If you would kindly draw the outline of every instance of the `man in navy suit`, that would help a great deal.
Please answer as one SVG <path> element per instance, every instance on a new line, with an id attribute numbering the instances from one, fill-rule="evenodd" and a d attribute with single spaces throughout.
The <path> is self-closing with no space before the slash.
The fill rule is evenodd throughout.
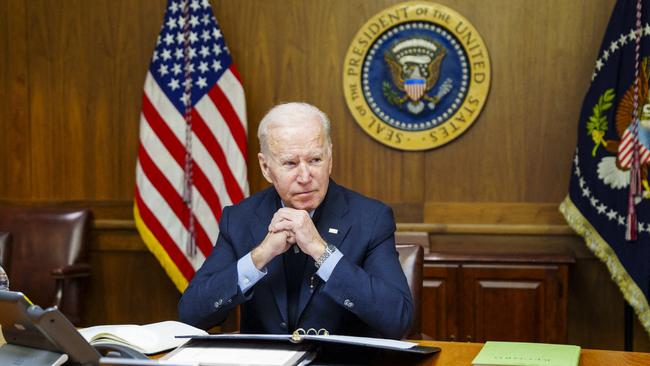
<path id="1" fill-rule="evenodd" d="M 289 103 L 279 105 L 270 110 L 260 123 L 258 134 L 261 151 L 258 156 L 263 175 L 273 186 L 249 197 L 236 205 L 224 208 L 220 223 L 220 233 L 214 249 L 188 286 L 179 303 L 179 316 L 181 321 L 206 329 L 221 323 L 232 309 L 241 304 L 241 332 L 287 334 L 299 328 L 326 329 L 330 334 L 399 338 L 403 336 L 410 326 L 413 315 L 412 297 L 399 261 L 394 240 L 395 224 L 391 208 L 380 202 L 363 196 L 336 184 L 330 177 L 332 166 L 332 147 L 329 121 L 326 115 L 315 107 L 304 103 Z"/>

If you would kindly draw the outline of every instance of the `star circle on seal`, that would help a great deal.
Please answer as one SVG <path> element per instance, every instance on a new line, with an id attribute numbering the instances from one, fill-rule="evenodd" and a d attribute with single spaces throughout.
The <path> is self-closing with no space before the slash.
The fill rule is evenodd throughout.
<path id="1" fill-rule="evenodd" d="M 400 150 L 426 150 L 441 146 L 455 139 L 468 129 L 477 118 L 487 99 L 491 77 L 490 60 L 485 44 L 475 28 L 464 18 L 452 9 L 438 4 L 426 2 L 407 2 L 390 7 L 373 16 L 357 33 L 349 48 L 344 61 L 343 84 L 346 102 L 356 121 L 364 131 L 381 143 Z"/>

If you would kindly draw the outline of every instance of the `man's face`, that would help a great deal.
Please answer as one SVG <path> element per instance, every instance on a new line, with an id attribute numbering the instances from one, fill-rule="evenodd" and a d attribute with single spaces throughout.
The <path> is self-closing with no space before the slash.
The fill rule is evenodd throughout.
<path id="1" fill-rule="evenodd" d="M 301 210 L 311 211 L 318 207 L 326 195 L 332 166 L 331 153 L 324 131 L 317 117 L 313 117 L 298 126 L 274 122 L 269 125 L 267 139 L 269 152 L 265 153 L 259 153 L 258 157 L 264 177 L 274 186 L 285 206 Z"/>

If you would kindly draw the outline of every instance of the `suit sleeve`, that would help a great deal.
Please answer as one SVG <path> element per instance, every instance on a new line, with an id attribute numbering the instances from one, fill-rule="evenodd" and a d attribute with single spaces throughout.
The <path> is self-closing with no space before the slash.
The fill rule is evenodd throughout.
<path id="1" fill-rule="evenodd" d="M 371 230 L 371 237 L 363 263 L 359 266 L 346 258 L 345 253 L 334 269 L 324 287 L 323 291 L 342 307 L 350 311 L 384 337 L 397 339 L 402 337 L 410 327 L 413 316 L 413 301 L 407 282 L 399 261 L 394 239 L 395 224 L 391 209 L 383 205 Z"/>
<path id="2" fill-rule="evenodd" d="M 238 282 L 237 262 L 238 257 L 230 237 L 228 228 L 230 208 L 226 207 L 223 212 L 220 224 L 220 232 L 215 247 L 194 277 L 180 299 L 178 306 L 179 320 L 185 323 L 204 329 L 208 329 L 223 322 L 231 310 L 239 304 L 250 298 L 250 291 L 248 296 L 244 296 L 239 289 Z"/>

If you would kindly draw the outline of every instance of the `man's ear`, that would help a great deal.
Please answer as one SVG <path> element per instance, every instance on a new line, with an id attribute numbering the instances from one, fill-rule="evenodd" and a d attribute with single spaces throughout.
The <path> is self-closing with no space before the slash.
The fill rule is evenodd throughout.
<path id="1" fill-rule="evenodd" d="M 258 153 L 258 159 L 262 173 L 265 178 L 268 182 L 272 184 L 270 169 L 267 158 L 262 152 Z"/>
<path id="2" fill-rule="evenodd" d="M 329 153 L 329 158 L 328 156 L 329 162 L 329 168 L 328 175 L 331 175 L 333 163 L 332 165 L 333 158 L 332 156 L 333 152 L 332 145 L 330 142 Z"/>

